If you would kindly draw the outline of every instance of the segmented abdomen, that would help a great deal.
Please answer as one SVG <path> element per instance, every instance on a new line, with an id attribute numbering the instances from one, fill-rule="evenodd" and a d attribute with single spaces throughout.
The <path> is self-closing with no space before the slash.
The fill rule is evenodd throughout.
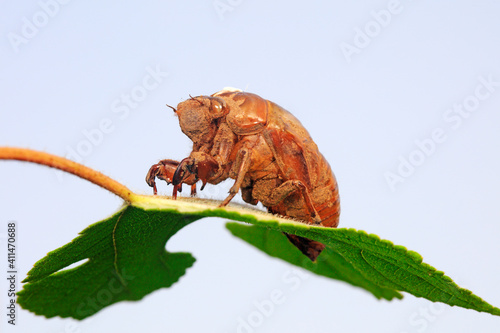
<path id="1" fill-rule="evenodd" d="M 338 226 L 340 213 L 340 201 L 338 184 L 329 164 L 323 156 L 319 153 L 319 170 L 322 170 L 319 174 L 318 181 L 319 184 L 313 184 L 313 189 L 311 195 L 316 210 L 321 218 L 321 224 L 326 227 L 330 227 L 334 228 Z"/>

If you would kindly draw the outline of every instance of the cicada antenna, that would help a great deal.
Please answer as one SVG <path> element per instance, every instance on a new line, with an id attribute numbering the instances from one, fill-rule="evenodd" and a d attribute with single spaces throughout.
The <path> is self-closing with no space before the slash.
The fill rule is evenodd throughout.
<path id="1" fill-rule="evenodd" d="M 193 100 L 197 101 L 202 107 L 204 105 L 203 102 L 194 97 L 189 94 L 189 97 Z"/>
<path id="2" fill-rule="evenodd" d="M 175 114 L 177 112 L 176 108 L 173 107 L 167 104 L 165 105 L 170 108 L 174 111 Z"/>

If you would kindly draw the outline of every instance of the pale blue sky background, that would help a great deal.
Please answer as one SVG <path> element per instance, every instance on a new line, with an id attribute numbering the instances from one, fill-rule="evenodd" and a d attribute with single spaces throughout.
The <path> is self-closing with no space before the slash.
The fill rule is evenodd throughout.
<path id="1" fill-rule="evenodd" d="M 83 163 L 106 173 L 139 193 L 152 193 L 143 179 L 150 165 L 163 158 L 183 159 L 192 148 L 166 103 L 175 105 L 192 95 L 211 94 L 228 85 L 242 88 L 278 103 L 296 115 L 306 127 L 333 168 L 341 187 L 342 211 L 340 226 L 365 230 L 421 253 L 426 261 L 494 305 L 500 306 L 499 274 L 500 232 L 500 157 L 500 55 L 500 3 L 492 1 L 300 1 L 124 1 L 114 4 L 76 0 L 44 10 L 38 1 L 3 2 L 0 14 L 0 145 L 21 146 L 66 156 L 71 149 L 85 153 Z M 257 310 L 254 303 L 269 299 L 272 290 L 280 290 L 286 298 L 253 332 L 497 332 L 499 318 L 469 310 L 437 305 L 407 294 L 403 301 L 378 301 L 365 291 L 309 274 L 299 278 L 297 288 L 286 279 L 296 274 L 288 264 L 270 258 L 233 237 L 224 228 L 222 219 L 203 220 L 181 231 L 168 245 L 170 251 L 189 251 L 198 261 L 173 288 L 157 291 L 139 302 L 117 304 L 82 322 L 57 318 L 48 320 L 21 310 L 17 328 L 7 327 L 1 315 L 4 332 L 136 332 L 237 332 L 239 319 L 246 321 Z M 121 204 L 121 200 L 88 182 L 44 168 L 15 162 L 0 162 L 0 220 L 3 226 L 9 220 L 18 221 L 20 278 L 47 252 L 67 243 L 89 224 L 111 215 Z M 392 191 L 384 176 L 388 172 L 396 173 L 401 157 L 421 164 Z M 425 159 L 414 141 L 423 142 L 441 130 L 441 140 Z M 218 187 L 206 186 L 203 196 L 223 199 L 230 183 Z M 85 134 L 103 125 L 107 133 L 88 144 Z M 457 119 L 452 107 L 461 106 L 472 111 Z M 213 3 L 229 5 L 230 11 L 218 12 Z M 132 94 L 137 98 L 127 107 L 122 97 Z M 348 44 L 357 51 L 349 56 L 341 51 Z M 160 183 L 159 192 L 170 194 L 172 188 Z M 147 77 L 151 71 L 158 71 L 157 84 Z M 1 284 L 0 301 L 6 302 L 5 286 Z M 27 25 L 39 24 L 31 32 Z"/>

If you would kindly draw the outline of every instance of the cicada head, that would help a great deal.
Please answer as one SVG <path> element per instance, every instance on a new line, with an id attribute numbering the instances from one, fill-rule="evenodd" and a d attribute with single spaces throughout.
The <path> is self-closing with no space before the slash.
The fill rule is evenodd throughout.
<path id="1" fill-rule="evenodd" d="M 182 132 L 190 138 L 196 146 L 201 146 L 213 141 L 219 124 L 220 123 L 219 119 L 225 116 L 228 112 L 225 101 L 221 98 L 217 97 L 201 96 L 193 97 L 185 101 L 178 104 L 177 109 L 174 110 L 179 119 L 179 122 Z"/>

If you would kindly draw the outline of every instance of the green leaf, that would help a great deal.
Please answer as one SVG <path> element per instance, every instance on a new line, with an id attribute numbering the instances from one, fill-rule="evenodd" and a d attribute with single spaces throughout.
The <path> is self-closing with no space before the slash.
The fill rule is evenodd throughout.
<path id="1" fill-rule="evenodd" d="M 343 281 L 349 283 L 354 286 L 363 288 L 370 292 L 379 299 L 383 298 L 389 300 L 396 298 L 401 299 L 403 296 L 394 289 L 381 287 L 365 277 L 348 261 L 341 255 L 330 247 L 326 247 L 314 263 L 304 255 L 284 237 L 283 233 L 259 226 L 247 226 L 237 223 L 227 223 L 226 226 L 233 235 L 240 238 L 271 256 L 284 260 L 291 264 L 301 267 L 315 274 Z"/>
<path id="2" fill-rule="evenodd" d="M 218 202 L 187 199 L 173 201 L 166 198 L 136 195 L 131 206 L 127 206 L 111 217 L 87 228 L 73 241 L 49 254 L 37 263 L 29 273 L 23 290 L 18 293 L 18 302 L 24 308 L 47 317 L 59 316 L 83 319 L 111 304 L 124 300 L 138 300 L 157 289 L 169 287 L 179 279 L 194 262 L 194 258 L 188 253 L 170 253 L 165 250 L 165 244 L 177 231 L 190 223 L 203 217 L 216 216 L 250 223 L 255 226 L 245 226 L 234 223 L 227 224 L 231 232 L 270 255 L 306 269 L 316 274 L 343 281 L 365 289 L 378 298 L 392 299 L 402 297 L 398 291 L 404 291 L 429 300 L 500 315 L 500 309 L 493 307 L 467 290 L 460 288 L 447 276 L 424 263 L 418 254 L 362 231 L 317 227 L 284 219 L 252 209 L 235 206 L 219 208 Z M 314 264 L 288 243 L 282 231 L 323 242 L 327 247 Z M 86 258 L 90 259 L 76 268 L 61 270 L 68 266 Z"/>
<path id="3" fill-rule="evenodd" d="M 282 224 L 278 227 L 271 227 L 271 231 L 265 232 L 262 227 L 256 227 L 240 226 L 230 222 L 227 227 L 235 236 L 239 237 L 268 254 L 309 270 L 316 274 L 330 277 L 348 282 L 356 286 L 362 287 L 373 293 L 376 297 L 390 299 L 394 297 L 400 297 L 396 291 L 403 291 L 436 302 L 441 302 L 449 305 L 462 307 L 496 315 L 500 315 L 500 309 L 494 307 L 475 295 L 471 291 L 461 288 L 442 272 L 423 262 L 420 255 L 401 246 L 395 246 L 390 241 L 382 240 L 375 235 L 352 229 L 334 229 L 310 226 L 298 227 L 287 224 Z M 326 249 L 321 253 L 315 264 L 302 261 L 290 253 L 286 253 L 271 242 L 276 242 L 278 231 L 292 233 L 321 242 L 326 245 Z"/>
<path id="4" fill-rule="evenodd" d="M 148 211 L 132 206 L 127 206 L 109 218 L 90 226 L 81 232 L 81 235 L 66 245 L 49 253 L 46 257 L 37 262 L 28 273 L 23 290 L 18 293 L 18 302 L 22 307 L 40 315 L 48 317 L 58 316 L 82 319 L 94 314 L 103 308 L 114 303 L 125 300 L 140 300 L 146 295 L 160 288 L 169 287 L 185 274 L 186 269 L 192 266 L 195 260 L 189 253 L 170 253 L 165 250 L 165 242 L 179 230 L 198 218 L 177 214 L 171 214 L 159 211 Z M 69 265 L 86 258 L 90 259 L 77 267 L 60 271 Z"/>

